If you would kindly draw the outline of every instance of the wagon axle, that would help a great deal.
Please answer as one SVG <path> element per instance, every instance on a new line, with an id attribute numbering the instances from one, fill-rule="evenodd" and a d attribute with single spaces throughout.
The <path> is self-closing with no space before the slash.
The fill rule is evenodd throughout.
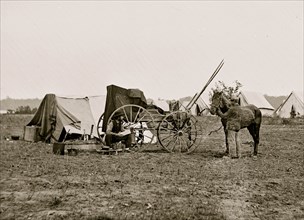
<path id="1" fill-rule="evenodd" d="M 181 130 L 180 129 L 177 133 L 178 136 L 183 136 L 184 132 Z"/>

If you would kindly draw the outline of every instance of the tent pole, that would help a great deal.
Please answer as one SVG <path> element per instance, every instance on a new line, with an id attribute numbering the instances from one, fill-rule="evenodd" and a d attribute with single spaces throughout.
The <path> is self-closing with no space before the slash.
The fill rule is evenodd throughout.
<path id="1" fill-rule="evenodd" d="M 197 101 L 202 94 L 205 90 L 215 77 L 218 73 L 224 64 L 224 59 L 223 59 L 218 66 L 207 82 L 206 84 L 198 95 L 194 98 L 191 100 L 195 100 L 191 103 L 190 101 L 186 107 L 186 109 L 190 110 Z"/>

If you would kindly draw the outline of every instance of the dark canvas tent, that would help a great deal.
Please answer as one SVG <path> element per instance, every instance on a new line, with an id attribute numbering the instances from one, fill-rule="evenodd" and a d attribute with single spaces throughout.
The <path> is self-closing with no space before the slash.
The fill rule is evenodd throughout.
<path id="1" fill-rule="evenodd" d="M 105 105 L 104 118 L 102 127 L 102 131 L 105 132 L 106 130 L 108 120 L 112 113 L 118 108 L 125 105 L 129 104 L 133 104 L 141 106 L 145 108 L 147 107 L 147 101 L 142 91 L 138 89 L 127 89 L 114 85 L 108 85 L 107 88 L 106 104 Z"/>
<path id="2" fill-rule="evenodd" d="M 54 94 L 47 94 L 42 101 L 36 113 L 32 119 L 26 126 L 35 126 L 39 127 L 39 135 L 41 140 L 53 142 L 58 141 L 62 141 L 63 135 L 67 132 L 71 134 L 91 134 L 98 138 L 96 126 L 99 118 L 102 114 L 104 110 L 105 102 L 105 96 L 99 96 L 79 97 L 77 98 L 57 96 Z"/>

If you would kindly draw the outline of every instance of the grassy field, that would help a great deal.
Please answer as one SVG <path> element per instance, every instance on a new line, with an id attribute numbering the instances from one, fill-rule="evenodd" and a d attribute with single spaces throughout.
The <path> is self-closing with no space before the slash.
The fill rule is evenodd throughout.
<path id="1" fill-rule="evenodd" d="M 51 144 L 6 140 L 12 135 L 22 135 L 24 126 L 33 116 L 0 115 L 1 131 L 0 190 L 0 219 L 304 219 L 304 127 L 303 120 L 293 120 L 265 119 L 261 128 L 261 141 L 258 158 L 254 160 L 251 156 L 252 148 L 247 144 L 242 144 L 242 159 L 232 159 L 223 157 L 224 147 L 224 135 L 222 130 L 204 138 L 200 146 L 191 154 L 166 153 L 157 146 L 153 146 L 146 151 L 135 153 L 123 153 L 116 155 L 103 155 L 91 153 L 83 153 L 76 156 L 62 156 L 53 154 Z M 199 118 L 206 127 L 213 129 L 220 127 L 220 121 L 217 117 Z M 241 130 L 241 142 L 251 140 L 247 130 Z"/>

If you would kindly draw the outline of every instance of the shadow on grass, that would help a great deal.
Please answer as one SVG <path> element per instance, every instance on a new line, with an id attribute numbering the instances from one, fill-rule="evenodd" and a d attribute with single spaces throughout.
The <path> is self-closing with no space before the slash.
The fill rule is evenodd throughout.
<path id="1" fill-rule="evenodd" d="M 224 152 L 226 151 L 221 150 L 197 149 L 192 152 L 187 154 L 188 153 L 181 153 L 186 155 L 201 156 L 204 158 L 222 158 L 228 155 Z M 175 152 L 170 153 L 160 146 L 150 146 L 140 151 L 137 152 L 140 153 L 147 153 L 164 154 L 178 154 L 177 152 L 173 153 Z"/>
<path id="2" fill-rule="evenodd" d="M 140 153 L 165 153 L 169 154 L 169 152 L 163 149 L 159 148 L 160 149 L 149 149 L 141 151 Z"/>

